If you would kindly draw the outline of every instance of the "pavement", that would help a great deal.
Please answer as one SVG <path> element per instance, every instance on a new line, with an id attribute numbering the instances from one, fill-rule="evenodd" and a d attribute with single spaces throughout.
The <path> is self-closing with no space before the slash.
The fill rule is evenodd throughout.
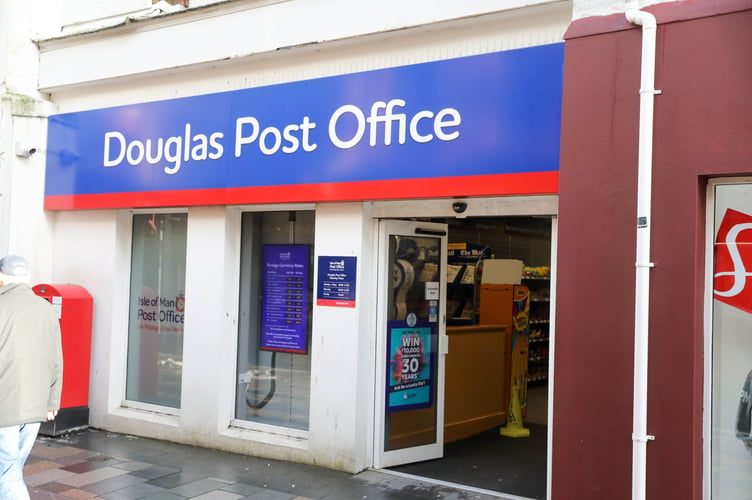
<path id="1" fill-rule="evenodd" d="M 515 499 L 520 497 L 498 495 L 491 492 L 382 471 L 368 470 L 358 474 L 351 474 L 308 465 L 260 458 L 91 429 L 58 437 L 39 436 L 23 471 L 32 500 L 106 499 L 111 500 L 131 500 L 135 499 L 168 500 L 198 499 L 203 500 L 356 500 L 411 500 L 434 499 L 465 500 Z"/>

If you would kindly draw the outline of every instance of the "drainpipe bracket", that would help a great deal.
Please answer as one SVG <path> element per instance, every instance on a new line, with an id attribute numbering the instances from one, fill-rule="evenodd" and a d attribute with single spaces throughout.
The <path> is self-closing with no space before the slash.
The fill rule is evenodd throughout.
<path id="1" fill-rule="evenodd" d="M 655 267 L 655 263 L 654 262 L 650 262 L 646 263 L 636 262 L 635 265 L 635 267 L 640 268 L 651 268 Z"/>
<path id="2" fill-rule="evenodd" d="M 655 436 L 653 435 L 640 435 L 632 434 L 632 440 L 636 442 L 645 442 L 655 440 Z"/>
<path id="3" fill-rule="evenodd" d="M 662 94 L 662 90 L 652 89 L 640 89 L 639 92 L 639 94 L 647 94 L 660 95 Z"/>

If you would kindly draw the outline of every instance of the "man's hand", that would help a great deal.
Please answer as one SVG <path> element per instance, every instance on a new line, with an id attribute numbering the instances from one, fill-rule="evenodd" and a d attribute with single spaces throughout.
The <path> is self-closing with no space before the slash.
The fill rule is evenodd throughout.
<path id="1" fill-rule="evenodd" d="M 58 412 L 57 410 L 51 410 L 47 412 L 47 421 L 53 421 L 55 418 Z"/>

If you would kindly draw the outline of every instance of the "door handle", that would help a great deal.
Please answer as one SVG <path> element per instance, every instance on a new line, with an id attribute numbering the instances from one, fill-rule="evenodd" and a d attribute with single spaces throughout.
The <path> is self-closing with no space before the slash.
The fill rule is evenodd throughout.
<path id="1" fill-rule="evenodd" d="M 447 232 L 443 230 L 439 230 L 420 228 L 415 228 L 415 233 L 418 234 L 425 235 L 440 236 L 444 236 L 448 233 Z"/>
<path id="2" fill-rule="evenodd" d="M 439 354 L 448 354 L 449 348 L 449 336 L 447 335 L 439 335 Z"/>

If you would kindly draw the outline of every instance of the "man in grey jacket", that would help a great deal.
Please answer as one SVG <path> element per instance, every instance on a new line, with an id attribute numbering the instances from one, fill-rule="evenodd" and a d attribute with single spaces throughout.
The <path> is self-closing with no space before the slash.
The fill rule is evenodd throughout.
<path id="1" fill-rule="evenodd" d="M 57 313 L 53 306 L 43 298 L 37 296 L 29 286 L 30 278 L 28 262 L 21 257 L 11 255 L 0 259 L 0 500 L 29 500 L 29 494 L 23 478 L 23 466 L 34 444 L 41 422 L 54 419 L 59 408 L 62 385 L 62 368 L 63 364 L 60 327 Z"/>

